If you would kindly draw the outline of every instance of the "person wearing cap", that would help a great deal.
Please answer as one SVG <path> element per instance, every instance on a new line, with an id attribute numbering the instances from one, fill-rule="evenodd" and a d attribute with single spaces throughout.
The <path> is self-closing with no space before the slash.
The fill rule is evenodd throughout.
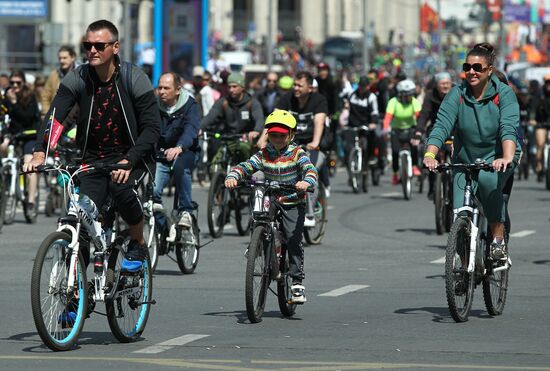
<path id="1" fill-rule="evenodd" d="M 306 189 L 317 186 L 317 171 L 307 154 L 301 147 L 292 142 L 296 130 L 297 122 L 291 112 L 284 110 L 275 110 L 266 118 L 265 125 L 268 141 L 265 147 L 260 150 L 249 159 L 232 168 L 225 179 L 225 186 L 230 189 L 235 188 L 240 180 L 248 178 L 258 171 L 263 171 L 266 180 L 279 182 L 281 184 L 296 186 L 296 192 L 281 189 L 277 199 L 283 206 L 285 212 L 281 213 L 282 223 L 282 243 L 289 253 L 289 273 L 292 280 L 291 290 L 293 303 L 302 304 L 306 302 L 304 282 L 304 251 L 302 243 L 306 204 Z"/>
<path id="2" fill-rule="evenodd" d="M 364 163 L 371 159 L 377 160 L 374 156 L 374 150 L 376 138 L 376 130 L 380 121 L 377 98 L 375 94 L 370 91 L 370 81 L 368 77 L 362 76 L 359 81 L 357 89 L 346 98 L 349 108 L 348 127 L 359 127 L 365 125 L 369 127 L 368 133 L 361 132 L 361 148 L 368 148 L 368 153 L 363 153 Z M 348 131 L 342 134 L 345 141 L 346 159 L 353 145 L 354 133 Z"/>
<path id="3" fill-rule="evenodd" d="M 421 111 L 417 121 L 416 130 L 416 136 L 420 136 L 423 134 L 429 135 L 437 118 L 437 114 L 440 106 L 445 96 L 452 89 L 452 82 L 451 75 L 447 72 L 439 72 L 434 77 L 435 85 L 432 90 L 428 91 L 425 96 L 422 105 Z M 433 194 L 435 178 L 435 174 L 430 171 L 429 178 L 428 198 L 433 199 Z"/>
<path id="4" fill-rule="evenodd" d="M 276 108 L 291 111 L 297 121 L 295 138 L 295 142 L 300 145 L 304 145 L 309 152 L 311 159 L 319 171 L 321 180 L 327 189 L 330 185 L 328 170 L 325 163 L 325 155 L 320 151 L 320 147 L 328 111 L 327 103 L 325 97 L 318 93 L 312 91 L 313 79 L 312 74 L 306 71 L 299 71 L 295 76 L 293 91 L 282 96 L 276 106 Z M 308 215 L 306 219 L 306 226 L 310 227 L 314 226 L 315 221 L 312 215 Z M 267 130 L 265 131 L 257 145 L 261 147 L 266 145 Z"/>
<path id="5" fill-rule="evenodd" d="M 242 134 L 246 137 L 246 141 L 236 141 L 229 146 L 230 151 L 236 155 L 240 161 L 250 157 L 252 149 L 252 143 L 260 134 L 263 128 L 264 117 L 262 107 L 258 101 L 245 91 L 245 80 L 243 75 L 239 73 L 231 73 L 228 78 L 228 95 L 217 100 L 208 113 L 201 121 L 201 129 L 208 131 L 215 131 L 228 134 Z M 212 161 L 214 164 L 219 157 L 221 159 L 222 153 L 218 150 Z"/>

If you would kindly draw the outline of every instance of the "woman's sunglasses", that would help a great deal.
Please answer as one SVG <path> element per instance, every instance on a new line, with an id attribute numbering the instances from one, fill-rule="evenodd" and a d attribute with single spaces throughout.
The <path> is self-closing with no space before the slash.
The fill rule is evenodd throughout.
<path id="1" fill-rule="evenodd" d="M 105 50 L 106 47 L 110 45 L 113 45 L 118 41 L 114 40 L 116 41 L 108 42 L 94 42 L 96 43 L 88 42 L 84 42 L 82 43 L 84 48 L 88 51 L 92 51 L 91 50 L 93 46 L 96 50 L 100 52 Z"/>
<path id="2" fill-rule="evenodd" d="M 484 67 L 483 67 L 481 63 L 473 63 L 475 64 L 464 63 L 463 66 L 463 71 L 465 72 L 469 72 L 472 68 L 475 72 L 480 73 L 482 73 L 488 70 L 490 66 Z"/>
<path id="3" fill-rule="evenodd" d="M 10 80 L 10 85 L 15 86 L 23 85 L 21 84 L 24 82 L 15 80 Z"/>

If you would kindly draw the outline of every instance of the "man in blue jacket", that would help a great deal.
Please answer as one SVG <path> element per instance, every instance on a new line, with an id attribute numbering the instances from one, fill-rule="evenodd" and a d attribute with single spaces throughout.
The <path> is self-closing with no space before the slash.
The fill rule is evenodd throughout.
<path id="1" fill-rule="evenodd" d="M 174 204 L 178 214 L 178 225 L 184 228 L 190 228 L 192 223 L 190 213 L 193 209 L 192 192 L 192 173 L 197 163 L 200 150 L 198 143 L 198 133 L 200 125 L 200 112 L 198 104 L 193 97 L 182 88 L 181 78 L 176 73 L 165 73 L 160 77 L 158 85 L 158 95 L 161 119 L 161 136 L 158 148 L 162 151 L 166 159 L 165 161 L 157 162 L 155 178 L 154 203 L 162 203 L 161 197 L 164 188 L 170 180 L 170 174 L 173 170 L 176 184 L 176 194 L 177 200 Z M 156 215 L 157 221 L 162 225 L 166 226 L 166 222 L 162 216 Z"/>

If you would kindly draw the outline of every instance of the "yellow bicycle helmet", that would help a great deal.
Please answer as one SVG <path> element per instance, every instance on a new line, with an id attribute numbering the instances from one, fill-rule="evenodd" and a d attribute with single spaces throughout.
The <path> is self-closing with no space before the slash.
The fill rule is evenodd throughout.
<path id="1" fill-rule="evenodd" d="M 265 125 L 269 132 L 273 132 L 286 133 L 295 129 L 297 124 L 295 117 L 288 111 L 284 110 L 276 109 L 266 118 Z"/>

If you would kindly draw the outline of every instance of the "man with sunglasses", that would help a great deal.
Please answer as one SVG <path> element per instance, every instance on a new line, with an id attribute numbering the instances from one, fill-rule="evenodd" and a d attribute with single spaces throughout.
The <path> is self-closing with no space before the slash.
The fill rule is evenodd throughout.
<path id="1" fill-rule="evenodd" d="M 109 174 L 97 173 L 85 173 L 80 178 L 80 195 L 86 195 L 100 210 L 110 192 L 121 216 L 129 226 L 130 241 L 127 254 L 122 263 L 122 269 L 132 273 L 140 270 L 147 251 L 143 235 L 143 213 L 141 203 L 135 190 L 147 172 L 154 176 L 154 156 L 155 146 L 159 139 L 161 117 L 151 82 L 143 71 L 129 63 L 121 61 L 118 55 L 120 48 L 117 28 L 108 20 L 99 20 L 88 26 L 83 44 L 89 62 L 74 69 L 64 77 L 40 130 L 38 138 L 43 138 L 50 117 L 55 107 L 55 119 L 62 123 L 76 103 L 80 108 L 77 124 L 77 134 L 76 141 L 82 152 L 83 162 L 92 164 L 97 161 L 111 163 L 128 164 L 130 168 L 113 171 Z M 39 141 L 33 153 L 33 159 L 25 170 L 35 170 L 37 166 L 43 164 L 45 159 L 46 143 Z M 89 259 L 88 254 L 84 254 L 87 263 Z"/>

